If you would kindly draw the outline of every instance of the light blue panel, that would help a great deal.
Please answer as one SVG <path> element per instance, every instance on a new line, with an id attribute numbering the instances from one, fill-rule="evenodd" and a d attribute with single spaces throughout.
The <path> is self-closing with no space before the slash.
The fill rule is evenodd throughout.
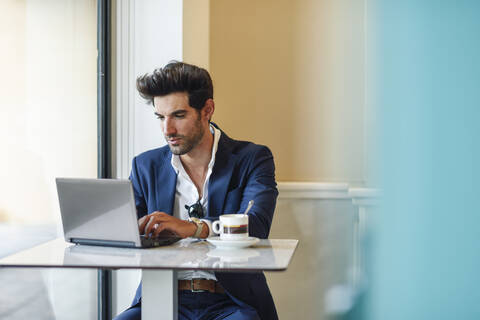
<path id="1" fill-rule="evenodd" d="M 365 300 L 361 304 L 362 316 L 354 317 L 372 320 L 421 319 L 480 319 L 480 204 L 479 167 L 480 159 L 480 1 L 421 1 L 417 0 L 397 1 L 367 0 L 367 62 L 372 98 L 380 115 L 381 161 L 380 175 L 383 179 L 384 205 L 378 215 L 374 217 L 368 250 L 369 289 Z"/>

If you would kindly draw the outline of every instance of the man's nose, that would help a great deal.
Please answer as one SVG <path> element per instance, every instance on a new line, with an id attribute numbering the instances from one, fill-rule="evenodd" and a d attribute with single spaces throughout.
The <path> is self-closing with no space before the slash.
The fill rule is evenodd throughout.
<path id="1" fill-rule="evenodd" d="M 166 136 L 170 136 L 175 134 L 176 132 L 176 130 L 173 121 L 167 118 L 165 118 L 163 125 L 163 129 L 165 137 Z"/>

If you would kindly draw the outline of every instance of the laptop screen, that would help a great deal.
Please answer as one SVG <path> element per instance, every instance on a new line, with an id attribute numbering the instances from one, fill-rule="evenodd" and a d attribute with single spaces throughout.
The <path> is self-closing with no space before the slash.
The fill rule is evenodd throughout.
<path id="1" fill-rule="evenodd" d="M 141 247 L 135 205 L 131 183 L 129 180 L 97 179 L 57 178 L 56 181 L 65 240 L 78 242 L 86 240 L 92 240 L 93 244 L 99 244 L 103 241 L 122 244 L 123 242 L 130 243 L 134 246 Z"/>

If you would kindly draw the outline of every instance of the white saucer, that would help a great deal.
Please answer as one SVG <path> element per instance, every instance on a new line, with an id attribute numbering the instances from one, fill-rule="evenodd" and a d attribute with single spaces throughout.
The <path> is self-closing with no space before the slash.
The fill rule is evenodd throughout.
<path id="1" fill-rule="evenodd" d="M 221 240 L 219 236 L 215 236 L 217 237 L 212 237 L 205 239 L 209 242 L 216 246 L 217 248 L 222 249 L 245 248 L 253 245 L 259 241 L 259 239 L 255 237 L 250 237 L 240 240 Z"/>

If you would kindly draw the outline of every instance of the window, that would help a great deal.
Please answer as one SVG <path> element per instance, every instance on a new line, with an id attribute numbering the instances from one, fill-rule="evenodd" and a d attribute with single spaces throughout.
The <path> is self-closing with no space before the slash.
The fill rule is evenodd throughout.
<path id="1" fill-rule="evenodd" d="M 27 224 L 61 224 L 55 184 L 55 176 L 97 177 L 97 118 L 96 41 L 97 37 L 96 0 L 70 1 L 57 0 L 49 1 L 8 0 L 0 3 L 0 32 L 3 45 L 0 54 L 2 76 L 0 80 L 0 151 L 1 182 L 0 187 L 0 222 Z"/>
<path id="2" fill-rule="evenodd" d="M 97 177 L 97 2 L 93 0 L 51 0 L 47 1 L 25 0 L 1 0 L 0 5 L 0 40 L 2 44 L 0 55 L 0 156 L 0 226 L 18 226 L 19 234 L 28 239 L 31 225 L 46 225 L 52 234 L 61 235 L 61 222 L 55 182 L 55 177 Z M 36 319 L 91 319 L 97 316 L 97 274 L 95 270 L 43 269 L 6 269 L 0 270 L 0 279 L 4 279 L 0 297 L 0 304 L 9 306 L 8 310 L 0 310 L 0 317 L 28 318 L 35 314 Z M 0 247 L 0 256 L 14 247 L 22 247 L 14 236 L 14 231 Z"/>

